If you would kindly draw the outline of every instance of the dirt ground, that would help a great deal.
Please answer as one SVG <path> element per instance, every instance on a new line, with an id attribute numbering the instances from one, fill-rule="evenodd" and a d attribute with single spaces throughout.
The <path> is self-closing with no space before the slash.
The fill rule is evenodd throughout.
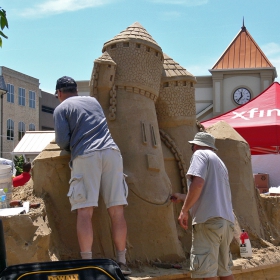
<path id="1" fill-rule="evenodd" d="M 253 242 L 252 244 L 253 258 L 242 258 L 237 254 L 233 254 L 233 273 L 237 274 L 240 272 L 250 271 L 264 269 L 271 267 L 278 266 L 280 263 L 280 245 L 275 246 L 271 243 L 261 239 L 259 242 Z M 183 267 L 181 269 L 169 268 L 171 269 L 164 268 L 160 268 L 152 264 L 139 262 L 129 263 L 133 273 L 129 279 L 133 280 L 140 279 L 148 279 L 152 278 L 159 279 L 178 279 L 182 278 L 187 279 L 190 277 L 189 266 L 189 262 L 188 261 L 179 264 Z M 15 188 L 13 192 L 13 200 L 29 201 L 31 203 L 40 203 L 40 207 L 35 209 L 30 209 L 29 216 L 44 211 L 44 200 L 33 195 L 33 184 L 32 180 L 23 187 Z M 56 255 L 52 256 L 52 260 L 57 260 Z M 280 279 L 280 275 L 279 278 L 265 278 L 268 279 Z"/>

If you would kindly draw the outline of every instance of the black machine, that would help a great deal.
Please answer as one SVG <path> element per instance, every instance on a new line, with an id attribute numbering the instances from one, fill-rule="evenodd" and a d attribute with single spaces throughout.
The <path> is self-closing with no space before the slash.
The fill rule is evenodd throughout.
<path id="1" fill-rule="evenodd" d="M 4 235 L 3 226 L 0 218 L 0 280 L 72 280 L 126 280 L 116 262 L 110 259 L 75 260 L 65 261 L 43 262 L 22 264 L 10 266 L 7 266 L 6 259 L 6 253 Z"/>

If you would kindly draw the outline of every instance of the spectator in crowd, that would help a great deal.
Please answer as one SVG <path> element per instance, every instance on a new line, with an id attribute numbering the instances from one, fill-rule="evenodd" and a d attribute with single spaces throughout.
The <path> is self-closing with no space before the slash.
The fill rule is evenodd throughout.
<path id="1" fill-rule="evenodd" d="M 19 175 L 13 178 L 13 187 L 17 187 L 22 186 L 25 184 L 29 181 L 31 177 L 30 172 L 31 168 L 31 164 L 30 162 L 27 162 L 23 163 L 23 170 L 22 174 Z"/>

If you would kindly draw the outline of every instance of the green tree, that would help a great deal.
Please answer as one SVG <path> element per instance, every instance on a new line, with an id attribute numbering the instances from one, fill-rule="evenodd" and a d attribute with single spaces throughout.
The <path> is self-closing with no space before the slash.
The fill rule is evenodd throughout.
<path id="1" fill-rule="evenodd" d="M 8 38 L 1 30 L 3 30 L 5 27 L 8 28 L 8 22 L 6 16 L 6 11 L 0 7 L 0 28 L 1 26 L 0 34 L 0 47 L 2 47 L 2 37 L 7 39 Z"/>
<path id="2" fill-rule="evenodd" d="M 23 156 L 21 155 L 19 156 L 15 156 L 14 160 L 14 164 L 16 169 L 16 176 L 20 175 L 23 171 L 23 164 L 25 161 Z"/>

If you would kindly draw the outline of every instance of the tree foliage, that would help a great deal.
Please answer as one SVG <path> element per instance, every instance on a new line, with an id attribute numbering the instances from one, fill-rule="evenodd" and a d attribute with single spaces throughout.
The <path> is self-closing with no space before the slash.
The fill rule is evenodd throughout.
<path id="1" fill-rule="evenodd" d="M 6 11 L 0 7 L 0 29 L 1 27 L 0 34 L 0 47 L 2 47 L 2 37 L 7 39 L 8 38 L 2 31 L 5 27 L 8 28 L 8 21 L 6 17 Z"/>
<path id="2" fill-rule="evenodd" d="M 15 156 L 14 159 L 14 163 L 16 170 L 16 176 L 20 175 L 23 171 L 23 165 L 25 161 L 23 156 L 21 155 L 19 156 Z"/>

